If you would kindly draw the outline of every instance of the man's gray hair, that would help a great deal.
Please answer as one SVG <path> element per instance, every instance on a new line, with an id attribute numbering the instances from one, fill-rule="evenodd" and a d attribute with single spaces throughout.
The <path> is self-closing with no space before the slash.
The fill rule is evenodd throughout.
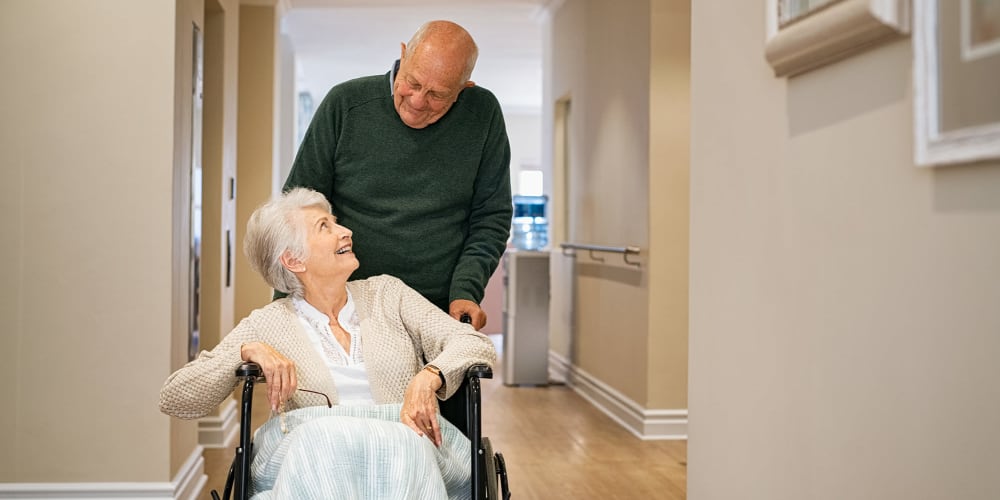
<path id="1" fill-rule="evenodd" d="M 331 205 L 325 196 L 311 189 L 298 187 L 290 190 L 258 207 L 249 218 L 244 243 L 244 251 L 253 269 L 274 289 L 300 298 L 303 293 L 303 287 L 298 277 L 281 263 L 281 257 L 287 250 L 293 258 L 304 260 L 308 257 L 307 236 L 306 227 L 300 215 L 301 209 L 317 207 L 331 213 Z"/>

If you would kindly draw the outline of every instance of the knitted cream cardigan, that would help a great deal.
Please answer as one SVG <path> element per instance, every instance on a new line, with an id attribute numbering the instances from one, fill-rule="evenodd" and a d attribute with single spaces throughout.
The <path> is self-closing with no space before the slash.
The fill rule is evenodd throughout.
<path id="1" fill-rule="evenodd" d="M 465 372 L 472 364 L 482 363 L 493 367 L 497 355 L 491 341 L 468 325 L 456 321 L 398 279 L 390 276 L 377 276 L 368 279 L 348 282 L 347 286 L 355 302 L 361 325 L 362 351 L 373 397 L 377 404 L 400 403 L 413 376 L 423 368 L 425 359 L 440 369 L 447 381 L 437 393 L 442 400 L 450 397 L 462 383 Z M 290 298 L 277 300 L 251 313 L 212 350 L 201 352 L 197 358 L 169 376 L 161 390 L 159 404 L 162 412 L 180 418 L 199 418 L 210 413 L 233 392 L 238 382 L 234 371 L 242 362 L 240 350 L 243 344 L 254 341 L 267 344 L 296 363 L 298 387 L 324 393 L 336 404 L 338 400 L 336 386 L 329 371 L 303 331 Z M 286 410 L 326 404 L 323 397 L 297 390 L 286 405 Z"/>

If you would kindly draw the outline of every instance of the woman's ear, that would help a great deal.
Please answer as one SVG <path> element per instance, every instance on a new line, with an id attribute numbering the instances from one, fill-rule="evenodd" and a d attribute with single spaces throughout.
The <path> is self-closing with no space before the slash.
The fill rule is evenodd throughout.
<path id="1" fill-rule="evenodd" d="M 304 272 L 306 269 L 305 263 L 301 260 L 291 255 L 291 252 L 286 250 L 282 254 L 279 259 L 282 265 L 293 273 L 297 273 Z"/>

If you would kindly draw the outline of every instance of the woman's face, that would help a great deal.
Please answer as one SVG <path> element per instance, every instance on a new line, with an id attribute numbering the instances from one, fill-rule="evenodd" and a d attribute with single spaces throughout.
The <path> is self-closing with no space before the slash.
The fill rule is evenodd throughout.
<path id="1" fill-rule="evenodd" d="M 352 231 L 347 228 L 336 223 L 336 219 L 333 215 L 318 207 L 309 207 L 302 210 L 302 218 L 306 228 L 308 255 L 305 261 L 305 274 L 317 279 L 342 279 L 346 281 L 354 270 L 359 267 L 359 263 L 352 249 Z"/>

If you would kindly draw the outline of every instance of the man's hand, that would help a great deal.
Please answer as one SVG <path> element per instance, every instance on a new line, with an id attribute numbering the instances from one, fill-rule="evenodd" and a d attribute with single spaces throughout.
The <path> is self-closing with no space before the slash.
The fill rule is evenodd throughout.
<path id="1" fill-rule="evenodd" d="M 427 436 L 437 446 L 441 446 L 442 438 L 437 413 L 438 407 L 436 395 L 436 391 L 441 387 L 442 383 L 439 376 L 425 369 L 419 372 L 414 376 L 406 390 L 400 416 L 401 422 L 414 430 L 421 436 Z"/>
<path id="2" fill-rule="evenodd" d="M 449 315 L 457 320 L 461 321 L 463 315 L 467 315 L 472 319 L 471 323 L 475 330 L 479 330 L 485 326 L 487 319 L 486 313 L 481 309 L 479 305 L 472 301 L 464 299 L 456 299 L 449 304 Z"/>
<path id="3" fill-rule="evenodd" d="M 294 362 L 284 356 L 269 345 L 258 342 L 250 342 L 241 346 L 241 356 L 244 361 L 250 361 L 259 364 L 268 384 L 267 395 L 272 411 L 278 411 L 281 404 L 290 398 L 297 388 L 297 376 Z"/>

